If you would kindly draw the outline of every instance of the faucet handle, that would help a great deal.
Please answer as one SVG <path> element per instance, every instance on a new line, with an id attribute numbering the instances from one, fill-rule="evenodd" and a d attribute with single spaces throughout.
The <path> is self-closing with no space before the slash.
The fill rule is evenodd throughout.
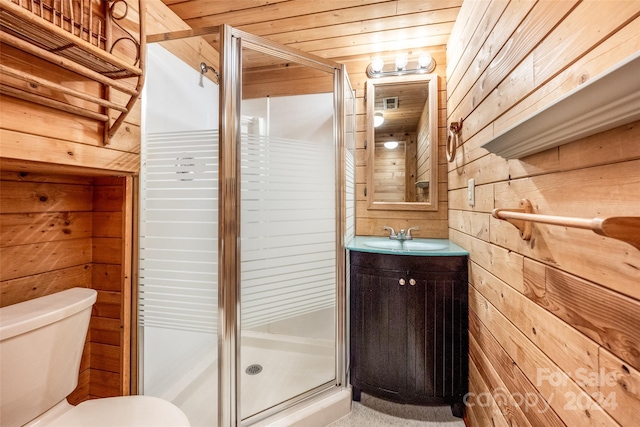
<path id="1" fill-rule="evenodd" d="M 406 238 L 408 239 L 412 239 L 411 230 L 415 230 L 418 231 L 419 229 L 419 227 L 411 227 L 407 230 L 406 234 Z"/>
<path id="2" fill-rule="evenodd" d="M 394 238 L 397 237 L 396 234 L 395 230 L 391 227 L 387 226 L 384 226 L 383 229 L 386 230 L 390 230 L 390 238 Z"/>

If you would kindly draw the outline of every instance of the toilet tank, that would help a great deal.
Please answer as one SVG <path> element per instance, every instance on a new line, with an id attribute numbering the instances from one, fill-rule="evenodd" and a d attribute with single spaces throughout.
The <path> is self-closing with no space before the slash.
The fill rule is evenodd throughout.
<path id="1" fill-rule="evenodd" d="M 21 426 L 45 412 L 66 398 L 77 386 L 79 369 L 91 313 L 91 308 L 97 297 L 97 291 L 84 288 L 73 288 L 64 291 L 13 305 L 0 308 L 0 426 L 5 427 Z"/>

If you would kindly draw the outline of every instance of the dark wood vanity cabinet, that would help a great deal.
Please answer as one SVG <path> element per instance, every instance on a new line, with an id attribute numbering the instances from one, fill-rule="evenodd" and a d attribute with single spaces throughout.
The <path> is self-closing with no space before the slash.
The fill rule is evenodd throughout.
<path id="1" fill-rule="evenodd" d="M 382 254 L 351 251 L 350 330 L 350 376 L 354 400 L 359 400 L 362 391 L 374 396 L 401 403 L 420 404 L 451 404 L 453 415 L 462 416 L 464 396 L 467 392 L 468 364 L 468 318 L 467 295 L 468 281 L 466 256 L 411 256 Z"/>

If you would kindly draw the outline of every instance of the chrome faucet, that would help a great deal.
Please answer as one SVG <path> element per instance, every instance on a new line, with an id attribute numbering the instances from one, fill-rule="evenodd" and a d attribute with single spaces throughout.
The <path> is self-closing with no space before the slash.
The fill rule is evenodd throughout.
<path id="1" fill-rule="evenodd" d="M 419 230 L 419 228 L 417 227 L 412 227 L 407 230 L 405 234 L 405 229 L 400 229 L 400 231 L 396 234 L 395 230 L 391 227 L 385 226 L 382 228 L 385 230 L 390 230 L 390 234 L 389 238 L 391 239 L 403 241 L 406 240 L 412 240 L 413 236 L 411 235 L 411 231 L 414 230 Z"/>
<path id="2" fill-rule="evenodd" d="M 389 238 L 392 239 L 396 239 L 397 237 L 395 230 L 391 227 L 388 226 L 384 226 L 383 229 L 386 230 L 390 230 L 390 234 Z"/>
<path id="3" fill-rule="evenodd" d="M 413 239 L 413 235 L 412 237 L 411 232 L 413 230 L 419 231 L 419 227 L 410 227 L 407 231 L 406 236 L 406 240 L 410 240 Z"/>

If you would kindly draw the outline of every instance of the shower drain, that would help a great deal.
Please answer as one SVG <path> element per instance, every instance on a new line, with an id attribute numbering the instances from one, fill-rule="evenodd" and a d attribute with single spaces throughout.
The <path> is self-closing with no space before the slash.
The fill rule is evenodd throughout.
<path id="1" fill-rule="evenodd" d="M 249 366 L 248 366 L 245 371 L 248 375 L 256 375 L 260 373 L 263 369 L 263 367 L 259 364 L 253 364 Z"/>

